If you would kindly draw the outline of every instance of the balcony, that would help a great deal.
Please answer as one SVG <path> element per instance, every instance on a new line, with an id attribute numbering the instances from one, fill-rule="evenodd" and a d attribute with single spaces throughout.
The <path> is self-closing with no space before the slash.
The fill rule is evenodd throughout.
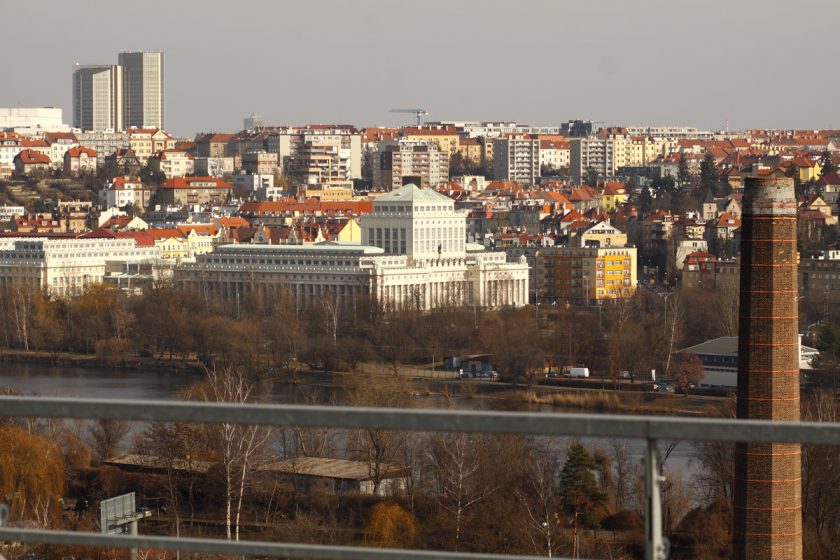
<path id="1" fill-rule="evenodd" d="M 247 424 L 355 429 L 383 429 L 413 431 L 491 433 L 634 439 L 646 441 L 645 465 L 647 504 L 646 559 L 666 559 L 666 545 L 662 537 L 658 440 L 800 443 L 827 445 L 840 445 L 840 424 L 782 422 L 619 415 L 527 413 L 247 404 L 136 400 L 49 398 L 41 397 L 0 397 L 0 417 L 25 417 L 91 419 L 118 419 L 139 421 Z M 0 542 L 56 544 L 258 556 L 345 560 L 427 560 L 436 559 L 481 560 L 523 559 L 536 560 L 537 556 L 519 556 L 248 541 L 233 541 L 217 539 L 119 535 L 104 535 L 99 533 L 3 527 L 9 511 L 0 505 Z"/>

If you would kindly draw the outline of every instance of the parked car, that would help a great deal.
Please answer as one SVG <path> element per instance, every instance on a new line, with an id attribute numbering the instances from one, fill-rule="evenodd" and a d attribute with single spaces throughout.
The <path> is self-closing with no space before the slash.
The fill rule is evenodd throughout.
<path id="1" fill-rule="evenodd" d="M 670 393 L 674 393 L 674 387 L 668 383 L 660 382 L 662 381 L 653 383 L 653 389 L 655 392 Z"/>
<path id="2" fill-rule="evenodd" d="M 585 367 L 574 367 L 564 373 L 564 377 L 571 378 L 588 378 L 590 375 L 589 369 Z"/>
<path id="3" fill-rule="evenodd" d="M 554 371 L 550 371 L 544 376 L 547 378 L 557 378 L 558 376 L 558 372 Z"/>

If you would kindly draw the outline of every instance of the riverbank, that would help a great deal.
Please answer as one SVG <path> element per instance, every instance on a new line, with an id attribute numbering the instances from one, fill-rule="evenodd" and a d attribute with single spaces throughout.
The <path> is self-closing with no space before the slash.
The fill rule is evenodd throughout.
<path id="1" fill-rule="evenodd" d="M 92 368 L 153 371 L 163 373 L 189 373 L 200 374 L 204 372 L 204 367 L 198 360 L 165 360 L 152 357 L 127 356 L 123 358 L 102 358 L 94 355 L 65 352 L 23 351 L 25 350 L 2 348 L 0 352 L 0 362 L 8 362 L 31 363 L 48 365 Z"/>

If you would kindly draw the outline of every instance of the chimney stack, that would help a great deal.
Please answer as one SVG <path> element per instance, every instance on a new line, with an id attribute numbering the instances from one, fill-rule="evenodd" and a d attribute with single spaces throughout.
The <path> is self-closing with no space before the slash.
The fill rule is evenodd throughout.
<path id="1" fill-rule="evenodd" d="M 797 296 L 797 214 L 793 178 L 746 178 L 741 234 L 740 303 L 738 356 L 737 418 L 794 421 L 800 420 L 798 315 Z M 733 558 L 743 560 L 759 558 L 802 560 L 801 461 L 799 444 L 738 443 L 735 450 Z"/>

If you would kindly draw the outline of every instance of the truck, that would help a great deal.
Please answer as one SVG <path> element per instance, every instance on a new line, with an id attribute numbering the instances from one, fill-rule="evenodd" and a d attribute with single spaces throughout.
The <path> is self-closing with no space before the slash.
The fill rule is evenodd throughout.
<path id="1" fill-rule="evenodd" d="M 573 367 L 564 373 L 565 377 L 572 378 L 588 378 L 590 375 L 589 369 L 586 367 Z"/>

